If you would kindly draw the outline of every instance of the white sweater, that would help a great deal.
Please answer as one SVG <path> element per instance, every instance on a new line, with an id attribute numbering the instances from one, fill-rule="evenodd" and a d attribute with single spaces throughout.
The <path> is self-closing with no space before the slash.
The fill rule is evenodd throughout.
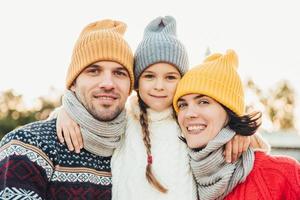
<path id="1" fill-rule="evenodd" d="M 126 132 L 122 146 L 115 151 L 112 158 L 112 180 L 113 184 L 112 195 L 113 200 L 197 200 L 196 188 L 190 168 L 186 145 L 178 138 L 181 134 L 180 129 L 172 115 L 172 108 L 168 109 L 162 112 L 158 112 L 148 109 L 149 126 L 151 142 L 151 148 L 153 160 L 152 167 L 154 175 L 160 182 L 164 186 L 169 190 L 166 194 L 161 193 L 148 183 L 145 173 L 147 162 L 147 156 L 142 137 L 142 132 L 139 120 L 139 115 L 140 111 L 138 105 L 136 96 L 130 99 L 130 106 L 128 110 L 128 119 Z"/>

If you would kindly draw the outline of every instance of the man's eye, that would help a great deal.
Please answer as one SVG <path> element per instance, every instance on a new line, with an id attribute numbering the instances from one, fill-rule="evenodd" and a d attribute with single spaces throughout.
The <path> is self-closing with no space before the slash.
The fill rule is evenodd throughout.
<path id="1" fill-rule="evenodd" d="M 90 74 L 93 74 L 94 75 L 99 73 L 99 70 L 95 68 L 90 68 L 89 70 L 88 68 L 86 72 Z"/>
<path id="2" fill-rule="evenodd" d="M 126 73 L 122 71 L 115 71 L 115 75 L 125 77 L 127 77 L 127 73 Z"/>

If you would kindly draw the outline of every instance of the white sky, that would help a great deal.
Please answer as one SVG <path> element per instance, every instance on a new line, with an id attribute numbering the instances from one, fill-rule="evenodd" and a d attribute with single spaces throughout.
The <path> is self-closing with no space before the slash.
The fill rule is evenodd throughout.
<path id="1" fill-rule="evenodd" d="M 213 52 L 223 52 L 229 48 L 233 49 L 238 53 L 240 61 L 239 71 L 243 79 L 250 77 L 262 88 L 270 88 L 283 79 L 289 80 L 296 91 L 299 104 L 300 82 L 299 76 L 300 68 L 300 30 L 299 26 L 300 16 L 300 3 L 296 0 L 253 0 L 249 1 L 237 0 L 186 0 L 152 0 L 148 1 L 138 0 L 117 1 L 111 0 L 53 0 L 49 1 L 37 0 L 9 0 L 0 2 L 0 91 L 12 88 L 19 94 L 24 94 L 25 98 L 32 99 L 47 94 L 51 85 L 63 91 L 65 75 L 70 59 L 73 46 L 81 30 L 89 23 L 100 19 L 109 18 L 120 20 L 126 22 L 128 27 L 125 37 L 134 51 L 142 37 L 143 31 L 148 22 L 158 16 L 173 15 L 177 20 L 178 37 L 186 46 L 189 52 L 191 66 L 201 63 L 207 47 Z M 299 118 L 299 105 L 296 111 Z"/>

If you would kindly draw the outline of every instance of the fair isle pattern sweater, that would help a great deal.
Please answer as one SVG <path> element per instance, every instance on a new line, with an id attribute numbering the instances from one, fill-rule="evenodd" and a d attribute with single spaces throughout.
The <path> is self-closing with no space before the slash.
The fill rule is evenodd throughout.
<path id="1" fill-rule="evenodd" d="M 34 200 L 39 199 L 68 199 L 72 200 L 77 199 L 96 199 L 107 200 L 111 199 L 111 174 L 110 163 L 111 157 L 101 157 L 84 150 L 79 154 L 68 151 L 66 145 L 59 143 L 56 134 L 56 119 L 46 121 L 41 121 L 32 123 L 8 133 L 1 141 L 0 156 L 0 199 L 30 199 Z"/>
<path id="2" fill-rule="evenodd" d="M 128 119 L 126 132 L 123 145 L 114 152 L 112 159 L 112 175 L 113 183 L 112 196 L 113 200 L 196 200 L 197 198 L 196 189 L 189 163 L 189 159 L 186 145 L 179 139 L 180 133 L 180 129 L 172 115 L 173 113 L 171 108 L 161 112 L 157 112 L 148 109 L 149 126 L 152 150 L 153 162 L 153 172 L 158 180 L 169 190 L 166 194 L 161 193 L 148 183 L 146 179 L 145 173 L 147 162 L 147 156 L 142 137 L 142 130 L 139 121 L 139 115 L 140 111 L 138 106 L 136 97 L 134 96 L 129 100 Z"/>

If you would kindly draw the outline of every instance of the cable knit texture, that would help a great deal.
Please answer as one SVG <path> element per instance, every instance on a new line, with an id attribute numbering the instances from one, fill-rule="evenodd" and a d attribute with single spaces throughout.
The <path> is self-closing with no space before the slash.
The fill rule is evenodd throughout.
<path id="1" fill-rule="evenodd" d="M 297 161 L 292 158 L 284 156 L 270 156 L 263 152 L 255 152 L 255 161 L 253 169 L 244 182 L 240 184 L 224 199 L 229 200 L 252 200 L 256 199 L 263 200 L 300 200 L 300 165 Z"/>
<path id="2" fill-rule="evenodd" d="M 176 200 L 180 199 L 187 200 L 197 200 L 196 190 L 189 164 L 189 159 L 186 145 L 179 140 L 180 129 L 173 117 L 173 111 L 171 108 L 161 112 L 157 112 L 148 109 L 149 123 L 149 127 L 151 140 L 153 160 L 153 172 L 158 179 L 169 191 L 165 194 L 161 193 L 148 183 L 146 179 L 145 172 L 147 161 L 147 156 L 142 137 L 142 130 L 139 121 L 139 115 L 140 111 L 138 105 L 136 95 L 129 102 L 127 129 L 124 140 L 123 145 L 114 152 L 112 160 L 113 188 L 113 200 Z"/>

